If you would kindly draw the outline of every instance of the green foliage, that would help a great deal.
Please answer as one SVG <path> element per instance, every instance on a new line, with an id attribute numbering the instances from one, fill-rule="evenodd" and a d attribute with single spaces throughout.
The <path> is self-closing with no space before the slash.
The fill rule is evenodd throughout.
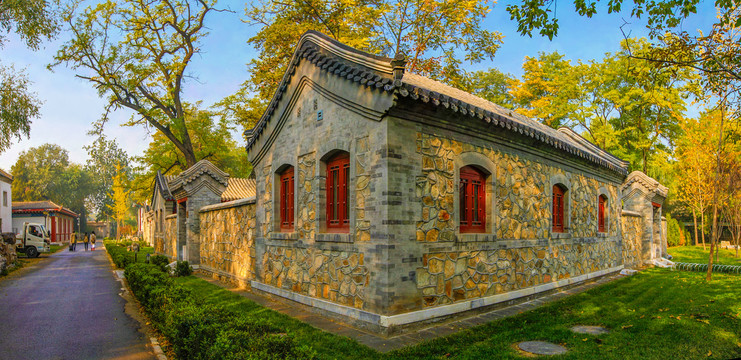
<path id="1" fill-rule="evenodd" d="M 13 139 L 20 140 L 24 137 L 28 138 L 30 134 L 31 119 L 40 117 L 40 112 L 39 108 L 41 103 L 34 93 L 30 91 L 29 87 L 31 83 L 24 71 L 20 70 L 16 70 L 14 66 L 5 67 L 0 64 L 0 135 L 0 153 L 8 149 L 12 143 Z M 2 35 L 0 32 L 0 45 L 2 41 Z M 0 2 L 0 9 L 2 8 L 2 2 Z M 2 10 L 0 10 L 0 16 L 2 15 Z"/>
<path id="2" fill-rule="evenodd" d="M 543 0 L 524 0 L 519 4 L 509 4 L 506 8 L 512 19 L 518 22 L 518 32 L 522 35 L 532 36 L 533 30 L 539 30 L 540 36 L 546 36 L 551 40 L 557 35 L 559 27 L 558 19 L 550 8 L 552 2 Z M 630 14 L 633 17 L 640 18 L 646 14 L 649 26 L 655 33 L 667 27 L 674 27 L 680 24 L 683 19 L 696 12 L 696 5 L 701 1 L 697 0 L 667 0 L 647 2 L 642 0 L 633 0 L 633 7 Z M 590 18 L 597 13 L 597 1 L 574 0 L 573 2 L 577 14 Z M 607 13 L 620 13 L 623 7 L 623 0 L 610 0 L 602 10 L 607 9 Z M 715 3 L 725 8 L 732 7 L 733 1 L 719 1 Z"/>
<path id="3" fill-rule="evenodd" d="M 670 247 L 681 245 L 684 236 L 683 233 L 683 224 L 677 220 L 671 217 L 671 215 L 667 213 L 665 217 L 667 221 L 667 242 Z"/>
<path id="4" fill-rule="evenodd" d="M 79 78 L 89 81 L 108 102 L 105 114 L 95 125 L 95 129 L 101 129 L 107 120 L 110 111 L 125 108 L 134 112 L 133 119 L 124 125 L 157 129 L 183 156 L 186 169 L 198 161 L 191 140 L 191 129 L 185 122 L 192 108 L 184 98 L 182 87 L 192 60 L 199 56 L 202 41 L 207 34 L 205 23 L 206 15 L 215 10 L 212 6 L 216 1 L 172 0 L 140 1 L 136 0 L 103 1 L 81 10 L 85 0 L 73 0 L 65 7 L 61 18 L 70 30 L 71 38 L 60 47 L 50 68 L 64 63 L 78 72 Z"/>
<path id="5" fill-rule="evenodd" d="M 105 240 L 104 242 L 106 250 L 110 255 L 114 263 L 118 268 L 125 269 L 128 265 L 136 263 L 142 263 L 146 262 L 146 255 L 153 253 L 154 249 L 151 247 L 144 246 L 144 243 L 140 243 L 140 251 L 136 254 L 127 249 L 133 242 L 118 242 Z"/>
<path id="6" fill-rule="evenodd" d="M 132 264 L 126 268 L 125 275 L 131 289 L 150 317 L 155 327 L 166 336 L 178 359 L 312 359 L 314 355 L 309 346 L 299 346 L 294 337 L 266 321 L 253 319 L 246 315 L 219 305 L 209 304 L 204 305 L 202 300 L 197 298 L 192 290 L 174 283 L 170 277 L 157 266 L 153 264 Z"/>
<path id="7" fill-rule="evenodd" d="M 175 275 L 179 277 L 186 276 L 190 276 L 193 272 L 193 268 L 189 265 L 188 261 L 178 261 L 176 264 L 175 271 Z"/>
<path id="8" fill-rule="evenodd" d="M 201 159 L 206 159 L 233 177 L 247 177 L 250 173 L 252 168 L 247 158 L 247 154 L 241 146 L 232 138 L 231 128 L 225 121 L 215 121 L 212 112 L 192 110 L 193 116 L 187 116 L 186 123 L 191 130 L 191 138 L 196 158 Z M 133 200 L 140 203 L 150 200 L 155 177 L 158 169 L 167 174 L 176 174 L 188 168 L 186 159 L 164 135 L 156 133 L 142 156 L 135 158 L 138 163 L 146 165 L 139 168 L 132 182 Z"/>
<path id="9" fill-rule="evenodd" d="M 89 158 L 86 163 L 85 169 L 91 176 L 93 180 L 93 191 L 89 198 L 89 201 L 94 209 L 97 220 L 101 220 L 112 216 L 112 211 L 110 207 L 114 202 L 110 195 L 113 191 L 114 179 L 118 175 L 117 166 L 120 166 L 126 180 L 130 181 L 133 175 L 130 165 L 130 160 L 127 153 L 119 147 L 115 140 L 107 140 L 105 135 L 100 135 L 93 144 L 84 147 L 88 154 Z"/>
<path id="10" fill-rule="evenodd" d="M 36 201 L 47 199 L 68 208 L 81 215 L 81 225 L 84 230 L 86 223 L 86 212 L 85 202 L 92 190 L 92 178 L 79 164 L 70 164 L 68 151 L 57 145 L 51 144 L 44 144 L 21 152 L 11 171 L 15 179 L 11 185 L 13 201 Z"/>
<path id="11" fill-rule="evenodd" d="M 6 42 L 5 33 L 15 32 L 26 45 L 33 50 L 37 50 L 43 39 L 54 37 L 58 30 L 58 24 L 57 17 L 53 9 L 50 5 L 51 1 L 43 0 L 4 0 L 0 2 L 0 48 Z"/>
<path id="12" fill-rule="evenodd" d="M 167 267 L 170 263 L 169 258 L 163 255 L 155 255 L 150 257 L 150 263 L 158 267 L 162 271 L 167 273 L 168 271 Z"/>
<path id="13" fill-rule="evenodd" d="M 252 75 L 241 90 L 218 104 L 222 114 L 237 120 L 246 128 L 251 128 L 256 122 L 280 83 L 300 36 L 308 30 L 320 31 L 343 43 L 370 53 L 392 57 L 396 54 L 405 54 L 408 61 L 406 70 L 459 86 L 464 76 L 464 63 L 477 63 L 485 59 L 492 59 L 502 42 L 503 36 L 500 32 L 486 30 L 481 26 L 490 9 L 485 2 L 474 0 L 449 1 L 439 0 L 361 0 L 333 1 L 307 0 L 284 2 L 269 0 L 248 3 L 245 11 L 249 23 L 263 25 L 259 32 L 248 41 L 260 54 L 248 64 Z"/>

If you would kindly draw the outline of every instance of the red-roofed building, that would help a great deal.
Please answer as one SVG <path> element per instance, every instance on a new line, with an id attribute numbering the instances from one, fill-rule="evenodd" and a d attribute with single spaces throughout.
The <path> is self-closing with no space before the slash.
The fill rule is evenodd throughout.
<path id="1" fill-rule="evenodd" d="M 17 233 L 22 227 L 24 222 L 43 224 L 49 231 L 52 243 L 67 242 L 70 240 L 70 235 L 75 231 L 75 227 L 77 223 L 78 214 L 51 201 L 12 202 L 13 221 L 13 231 Z"/>

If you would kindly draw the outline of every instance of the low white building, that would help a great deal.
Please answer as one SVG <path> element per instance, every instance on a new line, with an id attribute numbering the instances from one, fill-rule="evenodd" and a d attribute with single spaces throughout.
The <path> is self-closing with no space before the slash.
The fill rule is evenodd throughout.
<path id="1" fill-rule="evenodd" d="M 0 192 L 2 197 L 0 199 L 0 232 L 8 232 L 12 231 L 12 195 L 11 186 L 13 178 L 12 175 L 0 169 Z"/>

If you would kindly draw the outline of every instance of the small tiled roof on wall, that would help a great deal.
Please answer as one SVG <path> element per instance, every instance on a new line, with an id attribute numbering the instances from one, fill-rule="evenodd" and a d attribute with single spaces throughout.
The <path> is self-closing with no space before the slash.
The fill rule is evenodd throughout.
<path id="1" fill-rule="evenodd" d="M 443 107 L 468 117 L 477 119 L 498 127 L 502 130 L 530 137 L 550 147 L 576 156 L 623 175 L 627 175 L 628 163 L 612 155 L 587 141 L 569 129 L 557 130 L 471 94 L 419 75 L 404 72 L 404 61 L 398 58 L 394 59 L 368 54 L 340 43 L 323 34 L 313 31 L 308 31 L 302 37 L 285 74 L 268 108 L 254 128 L 244 133 L 249 140 L 246 147 L 248 151 L 261 135 L 279 104 L 298 65 L 304 61 L 308 61 L 323 71 L 356 83 L 368 89 L 392 93 L 398 96 L 408 98 L 430 106 Z"/>
<path id="2" fill-rule="evenodd" d="M 9 173 L 5 171 L 2 169 L 0 169 L 0 180 L 5 181 L 3 182 L 11 183 L 13 180 L 13 176 Z"/>
<path id="3" fill-rule="evenodd" d="M 50 212 L 50 211 L 62 213 L 76 218 L 78 214 L 69 209 L 63 207 L 51 201 L 47 200 L 42 201 L 13 202 L 12 203 L 12 211 L 14 214 L 33 213 L 41 213 L 45 211 Z"/>
<path id="4" fill-rule="evenodd" d="M 256 183 L 255 179 L 235 178 L 228 178 L 228 185 L 226 189 L 221 196 L 221 201 L 225 202 L 248 198 L 255 196 L 256 192 Z"/>

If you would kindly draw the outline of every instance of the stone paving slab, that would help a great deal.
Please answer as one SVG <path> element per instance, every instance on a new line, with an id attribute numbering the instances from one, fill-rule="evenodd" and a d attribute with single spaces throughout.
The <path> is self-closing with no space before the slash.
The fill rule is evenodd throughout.
<path id="1" fill-rule="evenodd" d="M 474 315 L 464 316 L 435 324 L 422 328 L 405 332 L 399 335 L 388 337 L 363 331 L 326 317 L 314 313 L 310 307 L 275 296 L 267 296 L 259 295 L 243 289 L 236 289 L 202 274 L 195 274 L 200 278 L 229 290 L 247 298 L 263 306 L 296 318 L 324 331 L 351 338 L 375 350 L 383 353 L 418 344 L 424 341 L 451 335 L 463 330 L 528 311 L 577 293 L 596 287 L 623 276 L 616 274 L 604 276 L 593 281 L 555 292 L 532 300 Z"/>
<path id="2" fill-rule="evenodd" d="M 523 351 L 538 355 L 558 355 L 566 353 L 568 351 L 565 347 L 555 344 L 543 341 L 526 341 L 518 344 L 518 347 Z"/>

